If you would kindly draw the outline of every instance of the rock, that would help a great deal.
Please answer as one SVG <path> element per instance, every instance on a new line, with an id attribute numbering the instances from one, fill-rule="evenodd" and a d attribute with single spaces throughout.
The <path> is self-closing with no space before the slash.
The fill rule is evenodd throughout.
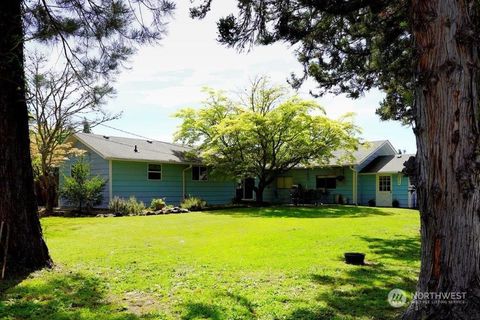
<path id="1" fill-rule="evenodd" d="M 180 212 L 183 213 L 188 213 L 189 211 L 189 210 L 184 208 L 180 208 Z"/>
<path id="2" fill-rule="evenodd" d="M 155 210 L 154 213 L 155 215 L 164 214 L 164 213 L 163 209 L 159 210 Z"/>
<path id="3" fill-rule="evenodd" d="M 144 215 L 151 216 L 149 215 L 153 215 L 157 214 L 153 211 L 149 210 L 144 212 L 146 214 Z"/>
<path id="4" fill-rule="evenodd" d="M 110 214 L 105 214 L 104 217 L 116 217 L 116 215 L 112 213 L 108 213 Z"/>
<path id="5" fill-rule="evenodd" d="M 96 217 L 104 217 L 104 214 L 97 214 Z"/>

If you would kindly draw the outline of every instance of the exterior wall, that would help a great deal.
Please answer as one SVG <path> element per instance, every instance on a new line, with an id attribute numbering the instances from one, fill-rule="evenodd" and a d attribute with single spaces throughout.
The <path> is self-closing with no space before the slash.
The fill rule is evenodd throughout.
<path id="1" fill-rule="evenodd" d="M 202 181 L 192 180 L 192 169 L 185 170 L 186 194 L 190 196 L 200 197 L 209 204 L 229 204 L 234 200 L 236 191 L 236 184 L 235 180 L 225 179 L 221 177 L 208 175 L 208 181 Z"/>
<path id="2" fill-rule="evenodd" d="M 408 177 L 403 175 L 404 174 L 395 174 L 393 175 L 392 176 L 392 199 L 395 200 L 395 199 L 399 201 L 400 208 L 401 207 L 407 207 L 409 206 L 408 199 L 409 179 Z"/>
<path id="3" fill-rule="evenodd" d="M 361 205 L 368 205 L 368 201 L 371 199 L 376 199 L 376 187 L 377 189 L 376 180 L 376 174 L 359 174 L 358 195 L 358 203 Z M 408 198 L 409 178 L 401 174 L 391 174 L 392 178 L 392 201 L 396 199 L 399 203 L 400 207 L 408 207 Z"/>
<path id="4" fill-rule="evenodd" d="M 107 207 L 109 202 L 109 187 L 108 189 L 109 181 L 109 161 L 104 159 L 94 152 L 90 150 L 83 144 L 77 141 L 74 145 L 75 148 L 82 149 L 87 151 L 83 156 L 90 165 L 91 176 L 98 176 L 102 178 L 107 181 L 107 182 L 103 191 L 103 199 L 102 203 L 97 207 Z M 71 171 L 71 166 L 77 159 L 76 157 L 72 157 L 65 161 L 60 168 L 59 175 L 59 179 L 60 189 L 63 184 L 64 180 L 64 176 L 70 177 Z M 62 207 L 69 206 L 64 199 L 60 198 L 59 201 L 59 206 Z"/>
<path id="5" fill-rule="evenodd" d="M 346 178 L 342 181 L 337 180 L 336 189 L 330 189 L 329 194 L 324 200 L 327 202 L 333 202 L 337 199 L 338 195 L 342 195 L 345 203 L 352 204 L 353 202 L 353 171 L 347 167 L 331 167 L 327 168 L 301 169 L 294 169 L 280 176 L 285 177 L 293 177 L 293 184 L 301 184 L 304 189 L 316 189 L 316 176 L 338 176 L 342 175 Z M 291 203 L 290 193 L 290 189 L 281 189 L 277 188 L 275 180 L 271 185 L 266 188 L 264 195 L 265 202 L 266 201 L 277 203 Z"/>
<path id="6" fill-rule="evenodd" d="M 358 179 L 358 204 L 363 205 L 368 205 L 368 201 L 372 199 L 375 200 L 376 198 L 376 174 L 359 174 Z"/>
<path id="7" fill-rule="evenodd" d="M 191 171 L 186 165 L 162 163 L 162 180 L 149 180 L 147 176 L 148 162 L 118 161 L 114 160 L 112 163 L 112 195 L 124 198 L 135 196 L 138 200 L 142 201 L 148 206 L 153 198 L 165 198 L 168 204 L 179 205 L 183 199 L 183 172 L 185 168 L 185 178 L 186 186 L 185 191 L 187 195 L 200 197 L 210 204 L 223 204 L 230 203 L 235 195 L 235 183 L 232 181 L 227 181 L 210 177 L 208 181 L 193 181 Z"/>

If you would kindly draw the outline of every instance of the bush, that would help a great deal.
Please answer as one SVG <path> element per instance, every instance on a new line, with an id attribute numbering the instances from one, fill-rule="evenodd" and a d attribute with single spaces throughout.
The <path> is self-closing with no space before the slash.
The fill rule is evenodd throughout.
<path id="1" fill-rule="evenodd" d="M 125 199 L 115 196 L 109 203 L 109 210 L 113 213 L 117 214 L 122 215 L 126 214 L 127 210 L 127 202 Z"/>
<path id="2" fill-rule="evenodd" d="M 151 203 L 150 204 L 150 208 L 154 210 L 159 210 L 163 209 L 166 205 L 166 203 L 164 199 L 160 198 L 155 198 L 157 199 L 152 199 Z"/>
<path id="3" fill-rule="evenodd" d="M 90 177 L 90 165 L 82 158 L 80 158 L 72 165 L 70 177 L 65 176 L 63 185 L 59 193 L 68 203 L 76 207 L 79 212 L 83 212 L 85 208 L 87 212 L 92 208 L 102 202 L 103 198 L 102 192 L 106 184 L 106 180 L 99 177 Z"/>
<path id="4" fill-rule="evenodd" d="M 109 203 L 109 210 L 114 213 L 118 215 L 139 215 L 143 213 L 145 206 L 143 202 L 139 201 L 133 196 L 127 200 L 119 197 L 114 197 Z"/>
<path id="5" fill-rule="evenodd" d="M 398 208 L 399 207 L 400 207 L 399 201 L 396 199 L 395 198 L 392 202 L 392 207 Z"/>
<path id="6" fill-rule="evenodd" d="M 370 199 L 368 202 L 368 205 L 371 207 L 375 207 L 376 205 L 376 201 L 374 199 Z"/>
<path id="7" fill-rule="evenodd" d="M 204 209 L 207 205 L 206 201 L 205 201 L 200 198 L 196 197 L 191 197 L 184 199 L 180 206 L 181 206 L 181 208 L 187 209 L 191 211 L 195 211 Z"/>
<path id="8" fill-rule="evenodd" d="M 141 201 L 137 201 L 137 199 L 133 196 L 131 196 L 126 203 L 126 214 L 133 215 L 138 215 L 142 214 L 145 207 L 144 203 Z"/>

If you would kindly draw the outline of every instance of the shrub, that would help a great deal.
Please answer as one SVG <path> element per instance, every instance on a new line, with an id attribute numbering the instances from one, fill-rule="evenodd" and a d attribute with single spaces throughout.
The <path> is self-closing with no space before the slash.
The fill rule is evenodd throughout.
<path id="1" fill-rule="evenodd" d="M 191 211 L 201 210 L 205 208 L 207 206 L 206 201 L 202 200 L 201 198 L 195 197 L 191 197 L 184 199 L 180 206 L 181 206 L 181 208 L 187 209 Z"/>
<path id="2" fill-rule="evenodd" d="M 79 212 L 83 212 L 85 208 L 87 212 L 92 208 L 102 202 L 103 198 L 102 192 L 106 184 L 106 180 L 97 176 L 93 177 L 90 177 L 90 165 L 82 158 L 80 158 L 72 165 L 70 177 L 65 176 L 63 185 L 59 193 L 68 203 L 76 207 Z"/>
<path id="3" fill-rule="evenodd" d="M 392 207 L 398 208 L 399 207 L 400 207 L 399 201 L 396 199 L 395 198 L 392 202 Z"/>
<path id="4" fill-rule="evenodd" d="M 109 203 L 109 210 L 114 213 L 117 214 L 122 215 L 126 214 L 127 210 L 127 202 L 125 199 L 115 196 Z"/>
<path id="5" fill-rule="evenodd" d="M 376 205 L 376 201 L 374 199 L 370 199 L 368 202 L 368 205 L 371 207 L 375 207 Z"/>
<path id="6" fill-rule="evenodd" d="M 126 214 L 134 215 L 138 215 L 142 214 L 145 207 L 144 203 L 141 201 L 137 201 L 137 199 L 133 196 L 131 196 L 126 202 L 126 206 L 125 211 L 126 209 Z"/>
<path id="7" fill-rule="evenodd" d="M 163 209 L 166 205 L 166 203 L 164 199 L 160 198 L 155 198 L 154 200 L 153 198 L 150 204 L 150 208 L 154 210 L 159 210 Z"/>

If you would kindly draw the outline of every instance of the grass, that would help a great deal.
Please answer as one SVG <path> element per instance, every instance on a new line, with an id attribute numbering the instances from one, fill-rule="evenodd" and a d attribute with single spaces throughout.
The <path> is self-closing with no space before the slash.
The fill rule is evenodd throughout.
<path id="1" fill-rule="evenodd" d="M 389 291 L 396 287 L 413 292 L 419 267 L 419 219 L 416 210 L 339 206 L 328 206 L 318 208 L 285 208 L 241 209 L 160 216 L 109 218 L 43 218 L 42 223 L 46 239 L 56 265 L 55 269 L 39 271 L 20 283 L 3 284 L 5 290 L 0 301 L 0 319 L 297 319 L 394 319 L 403 311 L 390 307 L 386 300 Z M 345 265 L 342 254 L 348 251 L 366 252 L 367 266 Z"/>

